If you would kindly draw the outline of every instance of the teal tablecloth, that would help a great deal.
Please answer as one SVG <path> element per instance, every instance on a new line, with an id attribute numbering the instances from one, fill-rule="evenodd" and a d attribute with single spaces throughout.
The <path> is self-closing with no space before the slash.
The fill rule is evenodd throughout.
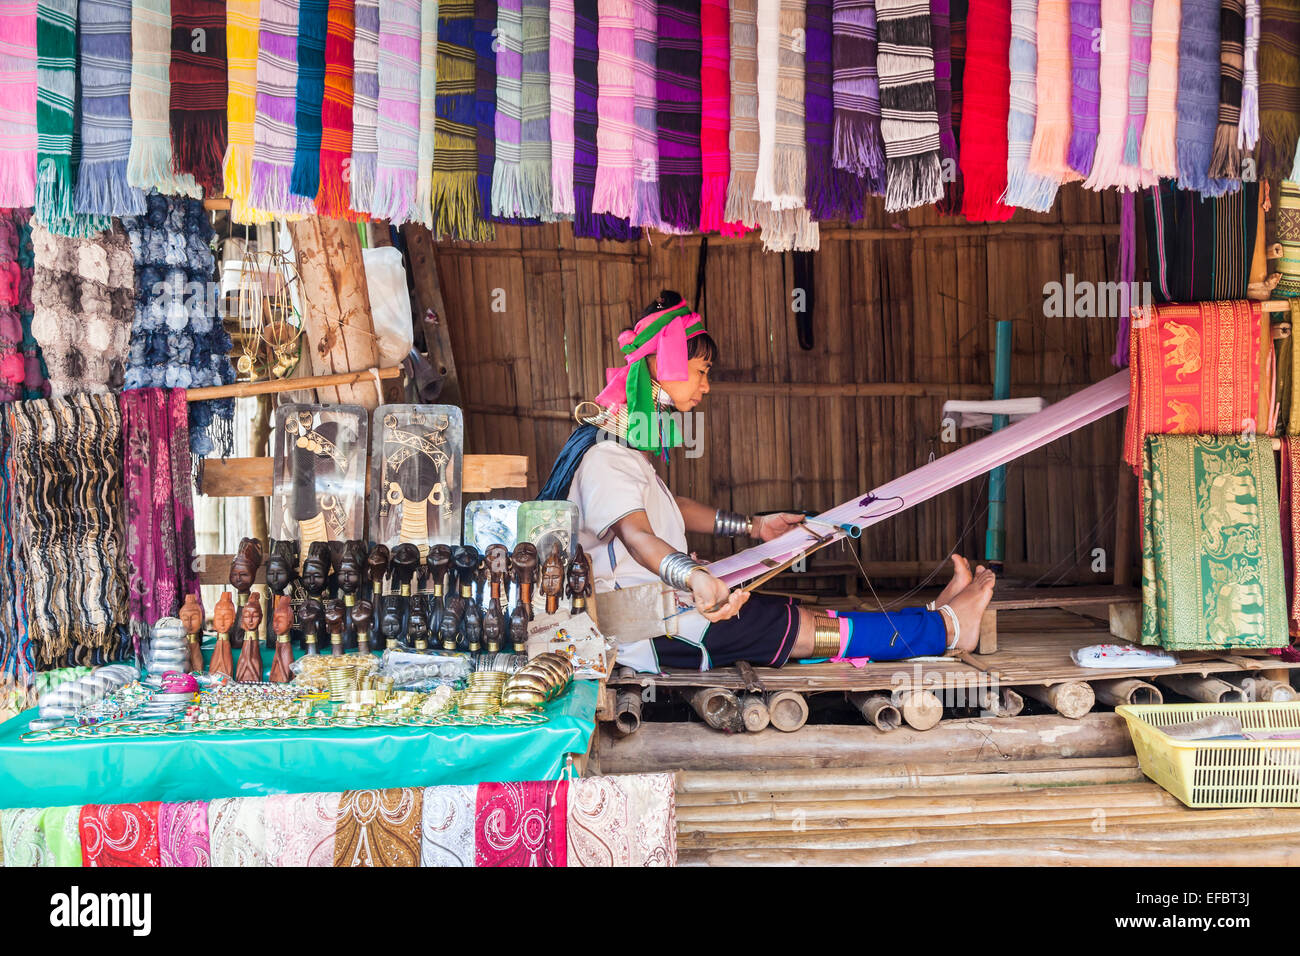
<path id="1" fill-rule="evenodd" d="M 566 753 L 586 753 L 593 729 L 597 696 L 595 682 L 577 681 L 562 698 L 547 705 L 548 723 L 526 727 L 451 727 L 293 731 L 255 731 L 131 739 L 69 740 L 26 744 L 19 739 L 36 713 L 34 709 L 0 724 L 0 808 L 47 807 L 96 803 L 171 802 L 290 793 L 557 779 L 563 772 Z"/>

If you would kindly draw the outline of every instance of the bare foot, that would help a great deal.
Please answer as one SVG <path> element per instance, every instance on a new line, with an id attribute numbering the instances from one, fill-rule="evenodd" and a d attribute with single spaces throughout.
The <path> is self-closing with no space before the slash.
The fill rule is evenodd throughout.
<path id="1" fill-rule="evenodd" d="M 936 607 L 949 603 L 951 599 L 968 586 L 972 580 L 972 574 L 969 563 L 963 556 L 955 554 L 952 557 L 954 572 L 951 579 L 936 599 L 935 603 Z"/>
<path id="2" fill-rule="evenodd" d="M 960 635 L 956 651 L 973 651 L 978 647 L 980 625 L 983 613 L 991 600 L 996 582 L 995 574 L 983 566 L 979 566 L 975 572 L 972 582 L 958 594 L 946 602 L 956 614 L 960 627 Z"/>

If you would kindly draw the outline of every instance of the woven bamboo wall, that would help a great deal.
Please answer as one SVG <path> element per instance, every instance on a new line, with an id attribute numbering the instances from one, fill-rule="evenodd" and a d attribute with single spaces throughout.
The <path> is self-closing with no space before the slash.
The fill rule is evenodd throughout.
<path id="1" fill-rule="evenodd" d="M 1041 396 L 1051 401 L 1111 373 L 1116 324 L 1114 319 L 1044 318 L 1043 286 L 1072 272 L 1078 281 L 1116 281 L 1119 199 L 1073 187 L 1065 189 L 1051 215 L 1018 214 L 1007 226 L 957 225 L 926 208 L 905 217 L 886 216 L 879 203 L 866 224 L 825 230 L 815 265 L 812 350 L 799 348 L 791 305 L 792 257 L 763 252 L 756 238 L 709 239 L 703 301 L 696 303 L 723 352 L 706 403 L 707 427 L 702 458 L 675 457 L 664 475 L 675 492 L 743 512 L 780 508 L 823 510 L 953 449 L 940 443 L 940 410 L 945 398 L 991 398 L 993 323 L 1002 317 L 1015 322 L 1011 396 Z M 497 229 L 497 240 L 487 244 L 439 243 L 436 257 L 467 414 L 466 451 L 527 454 L 534 493 L 572 427 L 571 409 L 604 386 L 604 369 L 616 362 L 616 337 L 665 286 L 695 298 L 701 238 L 654 236 L 635 245 L 574 239 L 568 225 Z M 1109 581 L 1123 421 L 1118 414 L 1019 461 L 1008 472 L 1007 569 L 1032 581 Z M 982 556 L 986 492 L 978 481 L 904 513 L 865 533 L 861 552 L 874 577 L 904 579 L 934 566 L 954 547 Z M 1107 574 L 1090 573 L 1094 547 L 1107 549 Z M 850 556 L 832 549 L 815 567 L 842 566 Z M 717 543 L 699 540 L 700 551 L 716 553 Z"/>

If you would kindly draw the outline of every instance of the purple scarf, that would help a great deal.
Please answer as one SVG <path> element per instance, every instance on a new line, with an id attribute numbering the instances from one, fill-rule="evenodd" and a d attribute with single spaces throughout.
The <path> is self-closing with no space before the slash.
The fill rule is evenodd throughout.
<path id="1" fill-rule="evenodd" d="M 809 0 L 806 7 L 805 102 L 806 204 L 812 217 L 818 220 L 835 219 L 860 220 L 864 214 L 865 184 L 862 178 L 846 170 L 834 168 L 833 159 L 832 0 Z"/>
<path id="2" fill-rule="evenodd" d="M 1070 47 L 1072 60 L 1071 137 L 1067 159 L 1068 165 L 1086 179 L 1090 174 L 1099 131 L 1100 77 L 1100 51 L 1094 48 L 1094 38 L 1100 36 L 1101 20 L 1100 0 L 1069 0 L 1071 27 Z"/>
<path id="3" fill-rule="evenodd" d="M 133 634 L 143 635 L 159 618 L 176 615 L 186 594 L 199 595 L 199 579 L 194 567 L 195 543 L 187 401 L 185 389 L 127 389 L 119 395 L 124 453 L 126 514 L 128 529 L 126 540 L 130 621 Z"/>
<path id="4" fill-rule="evenodd" d="M 951 59 L 950 0 L 930 0 L 931 33 L 934 59 L 936 103 L 940 129 L 940 160 L 945 170 L 957 171 L 958 166 L 958 148 L 952 122 L 952 81 L 953 69 Z"/>
<path id="5" fill-rule="evenodd" d="M 656 75 L 660 210 L 662 220 L 673 231 L 693 232 L 700 222 L 700 198 L 702 167 L 700 143 L 701 109 L 700 67 L 702 46 L 699 4 L 684 0 L 660 0 L 658 7 L 658 39 Z"/>
<path id="6" fill-rule="evenodd" d="M 876 67 L 877 51 L 876 19 L 873 0 L 833 0 L 833 70 L 834 166 L 849 170 L 865 178 L 869 194 L 884 195 L 886 182 L 885 157 L 880 125 L 879 81 Z"/>
<path id="7" fill-rule="evenodd" d="M 640 239 L 640 229 L 630 227 L 628 220 L 607 214 L 593 214 L 592 210 L 597 162 L 598 37 L 598 0 L 574 0 L 574 194 L 575 208 L 574 233 L 576 237 L 633 240 Z"/>

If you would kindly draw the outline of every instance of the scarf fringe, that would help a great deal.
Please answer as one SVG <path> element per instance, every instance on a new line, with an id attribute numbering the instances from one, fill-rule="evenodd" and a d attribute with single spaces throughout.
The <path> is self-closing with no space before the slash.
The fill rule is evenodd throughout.
<path id="1" fill-rule="evenodd" d="M 973 172 L 968 169 L 965 176 L 962 213 L 969 222 L 1004 222 L 1012 218 L 1015 209 L 1005 205 L 1000 201 L 1004 191 L 1002 184 L 1002 177 L 994 173 L 982 174 L 978 171 Z"/>
<path id="2" fill-rule="evenodd" d="M 1209 175 L 1214 178 L 1240 179 L 1241 154 L 1236 142 L 1238 130 L 1236 124 L 1221 123 L 1217 125 L 1209 171 Z"/>
<path id="3" fill-rule="evenodd" d="M 663 224 L 682 234 L 688 234 L 697 228 L 700 220 L 699 198 L 701 193 L 701 181 L 698 176 L 661 176 L 659 183 L 659 212 Z"/>
<path id="4" fill-rule="evenodd" d="M 133 137 L 127 168 L 128 184 L 146 193 L 152 188 L 164 195 L 177 195 L 192 198 L 201 198 L 202 192 L 197 182 L 189 174 L 176 174 L 172 168 L 171 146 L 169 138 L 164 139 Z"/>
<path id="5" fill-rule="evenodd" d="M 222 195 L 223 190 L 222 176 L 227 122 L 225 110 L 171 110 L 172 166 L 174 172 L 179 175 L 190 174 L 208 196 Z"/>
<path id="6" fill-rule="evenodd" d="M 1300 181 L 1300 149 L 1298 147 L 1292 168 L 1288 179 L 1293 182 Z"/>
<path id="7" fill-rule="evenodd" d="M 84 162 L 79 165 L 74 206 L 76 213 L 82 215 L 124 216 L 141 215 L 147 210 L 143 193 L 127 183 L 127 159 L 116 159 L 97 162 Z"/>
<path id="8" fill-rule="evenodd" d="M 39 221 L 48 225 L 57 221 L 69 219 L 73 216 L 72 191 L 68 186 L 71 179 L 71 158 L 67 155 L 39 157 L 37 165 L 36 187 L 34 215 Z"/>
<path id="9" fill-rule="evenodd" d="M 1023 208 L 1035 212 L 1049 212 L 1053 206 L 1060 183 L 1053 178 L 1037 174 L 1023 167 L 1008 170 L 1007 185 L 998 202 L 1007 206 Z"/>
<path id="10" fill-rule="evenodd" d="M 311 199 L 292 193 L 290 189 L 290 170 L 283 166 L 254 162 L 252 169 L 251 185 L 247 203 L 254 208 L 276 214 L 308 214 L 315 210 Z"/>
<path id="11" fill-rule="evenodd" d="M 1280 177 L 1300 155 L 1300 150 L 1297 150 L 1297 139 L 1300 134 L 1300 116 L 1273 111 L 1267 126 L 1261 120 L 1260 148 L 1258 152 L 1259 157 L 1265 160 L 1258 171 L 1259 176 L 1269 178 Z"/>
<path id="12" fill-rule="evenodd" d="M 290 191 L 296 196 L 313 200 L 320 188 L 320 169 L 319 148 L 311 148 L 303 146 L 296 146 L 290 180 Z"/>
<path id="13" fill-rule="evenodd" d="M 317 214 L 327 218 L 341 219 L 352 222 L 366 221 L 367 217 L 353 209 L 350 204 L 350 184 L 343 179 L 343 162 L 349 158 L 349 154 L 325 150 L 321 151 L 321 172 L 319 189 L 315 199 L 315 206 Z"/>
<path id="14" fill-rule="evenodd" d="M 553 154 L 552 159 L 552 208 L 555 215 L 571 217 L 576 215 L 576 208 L 574 192 L 573 156 L 556 158 Z"/>
<path id="15" fill-rule="evenodd" d="M 833 166 L 869 180 L 874 178 L 886 165 L 882 139 L 862 115 L 846 115 L 838 112 L 834 117 L 833 146 Z"/>
<path id="16" fill-rule="evenodd" d="M 760 237 L 765 251 L 775 252 L 798 251 L 818 251 L 820 246 L 819 224 L 812 220 L 805 208 L 781 210 L 764 210 L 760 213 L 761 219 Z"/>
<path id="17" fill-rule="evenodd" d="M 252 144 L 240 144 L 228 143 L 222 165 L 224 193 L 231 198 L 233 203 L 245 202 L 251 187 L 253 148 Z"/>
<path id="18" fill-rule="evenodd" d="M 1122 192 L 1133 191 L 1140 188 L 1140 170 L 1135 166 L 1124 165 L 1122 158 L 1122 144 L 1102 138 L 1095 154 L 1090 175 L 1084 184 L 1085 188 L 1094 191 L 1102 191 L 1109 188 L 1115 188 Z"/>
<path id="19" fill-rule="evenodd" d="M 519 169 L 523 218 L 537 218 L 547 222 L 554 214 L 552 209 L 551 192 L 552 182 L 550 162 L 545 160 L 522 160 Z"/>
<path id="20" fill-rule="evenodd" d="M 886 158 L 887 184 L 885 199 L 887 212 L 899 212 L 937 202 L 943 197 L 942 170 L 937 151 L 927 153 Z"/>
<path id="21" fill-rule="evenodd" d="M 1069 173 L 1073 172 L 1065 161 L 1070 137 L 1069 125 L 1044 127 L 1040 124 L 1036 129 L 1025 171 L 1026 175 L 1043 177 L 1053 180 L 1059 185 Z"/>
<path id="22" fill-rule="evenodd" d="M 1175 114 L 1169 113 L 1154 114 L 1149 112 L 1142 140 L 1140 165 L 1143 169 L 1151 171 L 1154 175 L 1165 178 L 1175 178 L 1178 174 L 1176 143 L 1176 131 L 1177 119 Z"/>
<path id="23" fill-rule="evenodd" d="M 491 193 L 491 206 L 494 215 L 504 218 L 518 218 L 524 216 L 524 191 L 521 171 L 519 163 L 506 161 L 499 154 L 495 159 Z"/>
<path id="24" fill-rule="evenodd" d="M 494 238 L 494 226 L 481 217 L 477 177 L 476 171 L 443 172 L 435 169 L 433 179 L 434 234 L 436 239 L 446 238 L 471 241 L 486 241 Z"/>
<path id="25" fill-rule="evenodd" d="M 377 172 L 370 213 L 376 218 L 389 220 L 394 226 L 406 221 L 419 221 L 418 210 L 412 208 L 413 198 L 416 194 L 418 173 L 413 169 L 400 169 L 385 167 Z"/>
<path id="26" fill-rule="evenodd" d="M 772 207 L 778 210 L 799 208 L 805 206 L 807 173 L 805 149 L 799 146 L 777 145 L 773 155 L 773 179 L 775 194 Z"/>
<path id="27" fill-rule="evenodd" d="M 753 198 L 756 176 L 754 171 L 733 170 L 730 175 L 724 211 L 724 217 L 728 223 L 739 223 L 744 227 L 751 229 L 759 225 L 758 207 Z"/>
<path id="28" fill-rule="evenodd" d="M 633 211 L 629 222 L 635 226 L 648 228 L 661 229 L 661 222 L 659 212 L 659 185 L 657 179 L 645 179 L 637 178 L 634 183 L 634 192 Z"/>
<path id="29" fill-rule="evenodd" d="M 1240 123 L 1237 129 L 1237 148 L 1243 152 L 1252 150 L 1258 142 L 1259 132 L 1258 105 L 1258 89 L 1253 86 L 1243 86 Z"/>
<path id="30" fill-rule="evenodd" d="M 702 181 L 700 193 L 700 232 L 716 232 L 721 230 L 725 223 L 725 211 L 727 195 L 728 176 L 719 172 L 705 175 Z"/>
<path id="31" fill-rule="evenodd" d="M 8 208 L 23 208 L 33 206 L 35 199 L 35 165 L 31 152 L 21 152 L 0 156 L 0 206 Z"/>
<path id="32" fill-rule="evenodd" d="M 350 168 L 350 206 L 359 213 L 370 213 L 373 209 L 373 200 L 375 185 L 377 161 L 377 155 L 373 153 L 353 153 Z"/>

